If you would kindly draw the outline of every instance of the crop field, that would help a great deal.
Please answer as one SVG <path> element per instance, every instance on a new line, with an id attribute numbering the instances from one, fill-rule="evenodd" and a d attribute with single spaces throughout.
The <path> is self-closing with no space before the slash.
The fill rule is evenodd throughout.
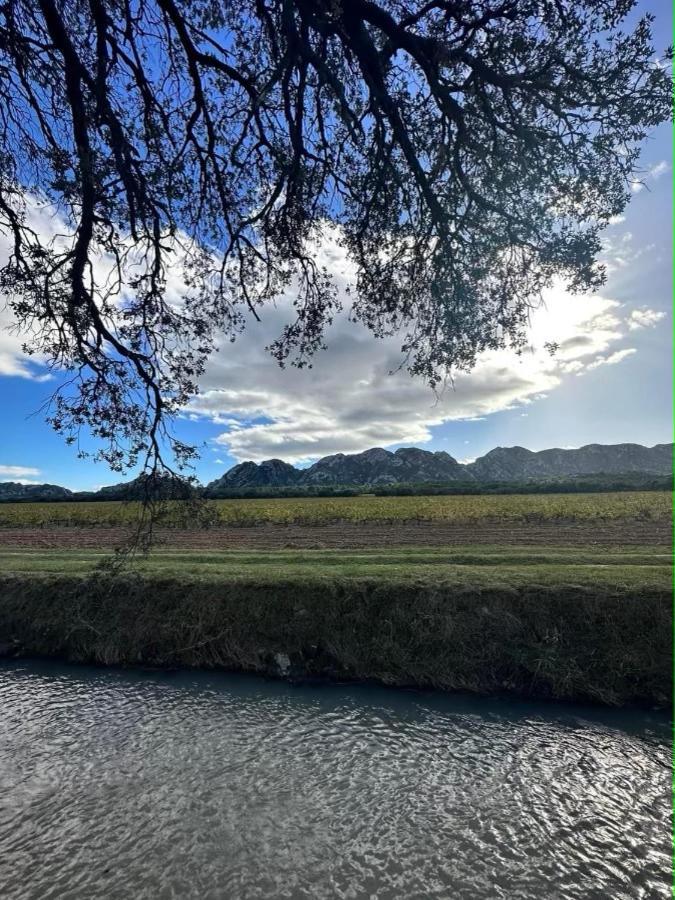
<path id="1" fill-rule="evenodd" d="M 581 494 L 433 496 L 379 497 L 366 495 L 355 497 L 321 498 L 240 499 L 208 501 L 196 505 L 179 501 L 166 502 L 160 509 L 159 521 L 164 528 L 196 529 L 211 527 L 248 527 L 262 525 L 294 525 L 317 526 L 335 523 L 372 523 L 441 522 L 474 524 L 482 522 L 524 524 L 566 522 L 595 523 L 618 521 L 669 521 L 671 514 L 671 497 L 669 492 L 649 491 Z M 139 505 L 133 502 L 0 503 L 0 528 L 26 528 L 69 527 L 94 528 L 132 525 L 138 519 Z"/>

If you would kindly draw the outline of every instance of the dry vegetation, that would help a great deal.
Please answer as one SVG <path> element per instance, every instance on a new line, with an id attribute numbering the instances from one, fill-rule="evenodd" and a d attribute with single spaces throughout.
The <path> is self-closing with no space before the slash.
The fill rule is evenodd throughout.
<path id="1" fill-rule="evenodd" d="M 364 496 L 328 498 L 238 499 L 206 501 L 200 508 L 200 514 L 196 516 L 194 506 L 180 501 L 166 502 L 161 514 L 162 527 L 248 526 L 281 524 L 322 525 L 341 521 L 364 523 L 396 523 L 426 521 L 475 523 L 479 521 L 513 523 L 614 521 L 619 520 L 646 521 L 667 520 L 671 514 L 671 495 L 664 491 L 627 492 L 580 494 L 434 496 L 387 497 Z M 131 524 L 138 518 L 139 504 L 132 502 L 0 503 L 0 528 L 76 527 L 110 527 Z"/>
<path id="2" fill-rule="evenodd" d="M 671 688 L 671 585 L 659 567 L 612 565 L 602 568 L 569 565 L 499 566 L 425 564 L 371 565 L 352 560 L 335 567 L 296 562 L 258 559 L 258 563 L 215 564 L 164 571 L 161 564 L 113 577 L 104 574 L 8 573 L 0 576 L 0 635 L 27 653 L 50 655 L 72 660 L 109 664 L 213 667 L 254 671 L 294 678 L 318 677 L 372 679 L 387 683 L 559 699 L 593 700 L 611 704 L 668 704 Z"/>

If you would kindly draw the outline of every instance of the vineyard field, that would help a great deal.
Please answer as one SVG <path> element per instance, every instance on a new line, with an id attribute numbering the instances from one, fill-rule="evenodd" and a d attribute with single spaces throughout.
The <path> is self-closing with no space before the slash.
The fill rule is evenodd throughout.
<path id="1" fill-rule="evenodd" d="M 363 523 L 446 522 L 471 524 L 480 522 L 529 524 L 557 522 L 664 521 L 671 516 L 671 496 L 669 492 L 647 491 L 583 494 L 426 496 L 380 497 L 366 495 L 354 497 L 211 500 L 196 504 L 179 501 L 168 501 L 160 507 L 158 522 L 167 528 L 246 527 L 261 525 L 325 525 L 338 522 Z M 134 524 L 139 514 L 139 504 L 132 502 L 62 502 L 58 503 L 0 503 L 0 528 L 116 527 Z"/>

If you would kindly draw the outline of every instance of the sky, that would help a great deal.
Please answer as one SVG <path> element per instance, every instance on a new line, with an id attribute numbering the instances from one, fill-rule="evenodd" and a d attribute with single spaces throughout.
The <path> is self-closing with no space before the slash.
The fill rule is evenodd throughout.
<path id="1" fill-rule="evenodd" d="M 336 319 L 327 335 L 328 348 L 317 356 L 311 369 L 281 369 L 263 348 L 276 338 L 290 317 L 290 298 L 284 298 L 258 322 L 252 321 L 234 344 L 228 342 L 209 360 L 199 396 L 175 424 L 175 433 L 201 450 L 194 474 L 205 484 L 239 461 L 277 457 L 301 466 L 334 452 L 357 452 L 373 447 L 417 446 L 430 450 L 444 450 L 461 461 L 470 461 L 497 446 L 523 446 L 535 451 L 552 447 L 578 447 L 588 443 L 634 442 L 649 445 L 672 441 L 672 138 L 670 125 L 655 130 L 643 148 L 641 164 L 644 173 L 623 216 L 605 231 L 606 284 L 595 294 L 574 297 L 559 283 L 546 294 L 544 305 L 532 315 L 528 350 L 519 358 L 507 351 L 484 354 L 472 374 L 462 375 L 436 394 L 402 369 L 399 343 L 395 339 L 375 340 L 363 326 L 349 322 L 346 313 Z M 41 408 L 59 382 L 37 363 L 25 356 L 0 297 L 0 395 L 3 413 L 0 434 L 0 481 L 50 482 L 83 491 L 122 480 L 104 464 L 83 459 L 45 424 Z M 639 10 L 655 12 L 655 45 L 661 50 L 671 42 L 670 4 L 657 0 L 640 4 Z M 318 252 L 337 273 L 350 270 L 339 249 L 327 239 Z M 561 347 L 552 357 L 543 346 L 553 340 Z"/>

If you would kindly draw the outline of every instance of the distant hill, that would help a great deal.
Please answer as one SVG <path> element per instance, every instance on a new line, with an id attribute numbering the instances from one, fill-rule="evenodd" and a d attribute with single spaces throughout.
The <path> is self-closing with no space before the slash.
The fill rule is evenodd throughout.
<path id="1" fill-rule="evenodd" d="M 150 494 L 156 499 L 187 499 L 200 493 L 202 488 L 194 487 L 184 480 L 167 475 L 160 475 L 153 478 L 139 477 L 131 481 L 104 487 L 96 491 L 86 491 L 74 492 L 59 486 L 48 484 L 22 484 L 14 482 L 0 483 L 0 502 L 15 502 L 62 501 L 141 500 Z"/>
<path id="2" fill-rule="evenodd" d="M 650 448 L 635 444 L 600 445 L 590 444 L 577 449 L 551 449 L 533 452 L 522 447 L 496 448 L 466 467 L 472 476 L 479 481 L 499 480 L 504 481 L 571 477 L 595 474 L 617 474 L 638 473 L 664 475 L 672 473 L 673 444 L 660 444 Z"/>
<path id="3" fill-rule="evenodd" d="M 17 482 L 5 482 L 0 484 L 0 501 L 52 501 L 69 500 L 73 498 L 73 492 L 63 487 L 50 484 L 25 484 Z"/>
<path id="4" fill-rule="evenodd" d="M 198 495 L 214 498 L 240 495 L 246 492 L 256 493 L 288 490 L 299 494 L 344 488 L 369 488 L 382 490 L 404 484 L 421 493 L 424 484 L 436 486 L 455 485 L 480 490 L 482 484 L 544 484 L 581 481 L 588 487 L 589 477 L 598 476 L 598 484 L 609 483 L 612 476 L 624 483 L 624 488 L 639 487 L 650 476 L 666 477 L 672 474 L 673 444 L 660 444 L 650 448 L 635 444 L 600 445 L 592 444 L 576 449 L 552 449 L 534 452 L 522 447 L 497 448 L 469 464 L 462 464 L 444 451 L 433 452 L 415 448 L 402 448 L 394 452 L 375 448 L 356 454 L 336 454 L 322 458 L 306 469 L 299 469 L 279 459 L 266 460 L 258 464 L 248 461 L 236 465 L 203 488 L 169 476 L 159 476 L 154 484 L 153 496 L 165 499 L 182 499 Z M 25 485 L 14 482 L 0 483 L 0 501 L 117 500 L 142 500 L 147 490 L 147 481 L 139 478 L 129 482 L 103 488 L 94 492 L 73 492 L 55 485 Z"/>
<path id="5" fill-rule="evenodd" d="M 80 492 L 73 499 L 112 500 L 142 500 L 149 496 L 158 499 L 188 499 L 199 493 L 201 489 L 191 485 L 185 480 L 167 474 L 148 478 L 139 477 L 130 482 L 104 487 L 95 492 Z"/>

